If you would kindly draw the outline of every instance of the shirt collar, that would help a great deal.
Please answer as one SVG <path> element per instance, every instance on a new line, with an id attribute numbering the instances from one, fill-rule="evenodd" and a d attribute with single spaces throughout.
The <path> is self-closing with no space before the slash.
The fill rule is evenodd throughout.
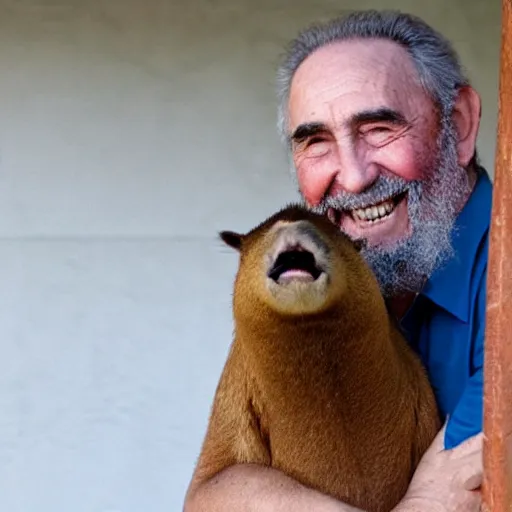
<path id="1" fill-rule="evenodd" d="M 471 298 L 470 290 L 475 258 L 482 240 L 488 231 L 490 223 L 492 200 L 492 185 L 487 172 L 480 167 L 477 172 L 477 181 L 467 202 L 457 217 L 452 235 L 452 242 L 455 255 L 437 269 L 426 283 L 421 293 L 430 300 L 464 322 L 468 322 Z"/>

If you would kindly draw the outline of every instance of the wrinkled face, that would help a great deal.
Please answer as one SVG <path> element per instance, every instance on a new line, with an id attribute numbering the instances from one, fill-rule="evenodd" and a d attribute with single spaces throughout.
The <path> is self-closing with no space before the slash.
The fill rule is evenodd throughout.
<path id="1" fill-rule="evenodd" d="M 292 153 L 300 190 L 308 205 L 316 211 L 327 214 L 332 221 L 351 237 L 368 241 L 369 247 L 364 254 L 379 279 L 384 293 L 391 294 L 408 289 L 417 290 L 422 282 L 451 250 L 450 234 L 456 210 L 468 194 L 466 172 L 458 164 L 455 130 L 449 119 L 440 119 L 430 99 L 419 84 L 414 64 L 404 49 L 390 41 L 345 41 L 319 49 L 307 58 L 298 69 L 292 81 L 288 109 Z"/>

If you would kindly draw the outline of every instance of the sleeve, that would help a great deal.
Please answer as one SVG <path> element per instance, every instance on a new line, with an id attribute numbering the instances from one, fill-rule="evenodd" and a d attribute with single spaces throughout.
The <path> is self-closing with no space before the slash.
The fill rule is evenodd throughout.
<path id="1" fill-rule="evenodd" d="M 481 367 L 470 379 L 458 404 L 452 415 L 449 419 L 445 435 L 445 448 L 450 449 L 458 445 L 468 438 L 479 433 L 482 429 L 483 413 L 483 370 Z"/>
<path id="2" fill-rule="evenodd" d="M 486 275 L 485 270 L 477 293 L 474 330 L 472 336 L 472 361 L 471 376 L 461 397 L 453 413 L 449 419 L 445 435 L 445 448 L 450 449 L 463 442 L 468 438 L 481 432 L 483 423 L 483 376 L 486 302 Z"/>

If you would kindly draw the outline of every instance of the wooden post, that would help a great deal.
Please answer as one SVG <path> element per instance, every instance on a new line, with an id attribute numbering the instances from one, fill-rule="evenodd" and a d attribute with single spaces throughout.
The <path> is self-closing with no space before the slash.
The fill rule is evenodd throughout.
<path id="1" fill-rule="evenodd" d="M 488 266 L 485 354 L 484 371 L 484 477 L 482 491 L 483 504 L 481 509 L 485 512 L 512 512 L 512 0 L 502 0 L 501 53 L 499 83 L 499 108 L 492 217 L 490 232 L 490 248 Z"/>

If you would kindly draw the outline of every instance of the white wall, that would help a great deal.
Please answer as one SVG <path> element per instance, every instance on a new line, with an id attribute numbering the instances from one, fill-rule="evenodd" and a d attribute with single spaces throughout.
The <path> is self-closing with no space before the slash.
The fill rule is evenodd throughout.
<path id="1" fill-rule="evenodd" d="M 136 0 L 0 0 L 0 280 L 0 509 L 12 512 L 164 512 L 179 511 L 207 421 L 210 404 L 231 336 L 230 294 L 237 258 L 215 239 L 218 229 L 246 229 L 296 194 L 274 128 L 273 72 L 283 44 L 303 25 L 346 8 L 383 6 L 378 1 L 298 1 L 200 0 L 192 1 Z M 484 100 L 480 146 L 483 161 L 493 170 L 499 43 L 499 1 L 436 0 L 414 10 L 452 37 Z M 417 1 L 388 1 L 386 6 L 412 10 Z"/>

